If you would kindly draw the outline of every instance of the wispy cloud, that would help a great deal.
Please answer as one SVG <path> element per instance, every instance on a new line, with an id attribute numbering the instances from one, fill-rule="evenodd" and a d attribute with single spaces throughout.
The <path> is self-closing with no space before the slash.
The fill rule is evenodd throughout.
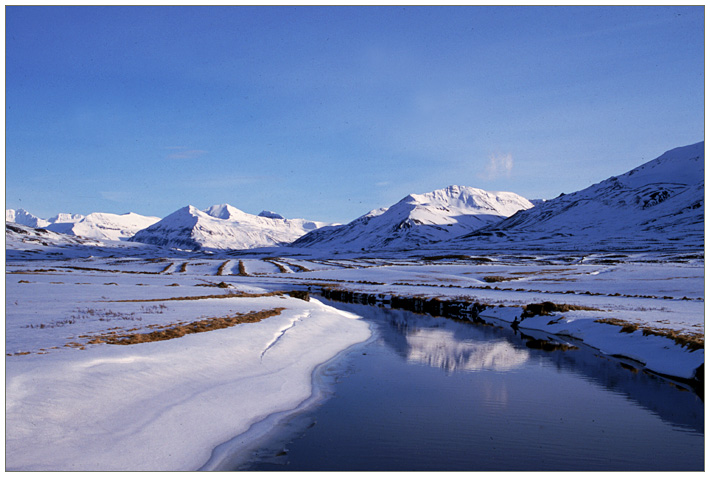
<path id="1" fill-rule="evenodd" d="M 167 147 L 166 150 L 172 151 L 165 157 L 168 159 L 194 159 L 205 155 L 209 151 L 198 149 L 190 149 L 186 147 L 180 146 L 174 147 Z"/>
<path id="2" fill-rule="evenodd" d="M 135 194 L 132 192 L 117 190 L 108 190 L 106 191 L 99 191 L 100 196 L 104 199 L 114 202 L 123 203 L 129 202 L 135 198 Z"/>
<path id="3" fill-rule="evenodd" d="M 502 177 L 510 177 L 513 167 L 513 160 L 512 156 L 509 152 L 508 154 L 494 154 L 489 156 L 489 160 L 484 173 L 482 176 L 488 179 L 494 179 Z"/>

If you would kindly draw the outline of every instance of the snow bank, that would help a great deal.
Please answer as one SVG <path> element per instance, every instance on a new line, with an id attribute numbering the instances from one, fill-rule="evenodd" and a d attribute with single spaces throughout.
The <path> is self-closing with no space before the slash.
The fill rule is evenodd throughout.
<path id="1" fill-rule="evenodd" d="M 681 347 L 666 337 L 651 335 L 645 336 L 641 330 L 630 332 L 622 332 L 620 326 L 596 322 L 599 317 L 599 312 L 581 311 L 570 312 L 525 318 L 519 325 L 519 329 L 524 333 L 528 330 L 541 331 L 552 335 L 565 336 L 580 340 L 607 355 L 631 359 L 642 364 L 651 371 L 664 375 L 686 379 L 694 378 L 696 369 L 704 363 L 704 349 L 692 351 L 685 347 Z M 520 315 L 520 309 L 502 308 L 494 308 L 482 311 L 480 317 L 485 320 L 496 319 L 511 323 Z"/>
<path id="2" fill-rule="evenodd" d="M 248 430 L 250 426 L 272 414 L 295 408 L 311 395 L 312 371 L 342 350 L 369 337 L 371 332 L 365 322 L 313 300 L 309 302 L 283 297 L 264 297 L 250 303 L 263 309 L 287 306 L 281 314 L 258 323 L 241 325 L 221 330 L 188 335 L 178 339 L 127 346 L 98 345 L 82 350 L 67 350 L 41 355 L 10 356 L 6 360 L 6 469 L 26 471 L 196 470 L 209 459 L 213 448 Z"/>

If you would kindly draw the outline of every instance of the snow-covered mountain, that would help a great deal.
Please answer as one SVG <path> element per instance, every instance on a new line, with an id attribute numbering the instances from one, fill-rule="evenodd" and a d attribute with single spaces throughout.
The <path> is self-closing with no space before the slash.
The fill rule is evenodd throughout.
<path id="1" fill-rule="evenodd" d="M 71 223 L 78 222 L 85 218 L 85 216 L 80 214 L 60 213 L 48 219 L 49 223 Z"/>
<path id="2" fill-rule="evenodd" d="M 508 192 L 490 192 L 475 188 L 454 185 L 446 188 L 423 194 L 411 194 L 389 208 L 377 209 L 345 225 L 322 228 L 306 235 L 293 243 L 293 247 L 323 247 L 354 250 L 391 249 L 409 249 L 439 241 L 451 239 L 497 222 L 521 210 L 527 209 L 533 206 L 528 200 L 514 193 Z"/>
<path id="3" fill-rule="evenodd" d="M 31 227 L 38 228 L 45 227 L 51 223 L 50 221 L 39 218 L 23 209 L 6 209 L 6 222 L 11 222 Z"/>
<path id="4" fill-rule="evenodd" d="M 203 249 L 247 249 L 280 245 L 291 242 L 310 231 L 328 224 L 301 219 L 285 219 L 272 212 L 267 212 L 269 216 L 248 214 L 228 204 L 212 206 L 203 211 L 192 206 L 188 206 L 180 209 L 154 224 L 136 233 L 130 240 L 133 241 L 173 248 L 194 250 Z"/>
<path id="5" fill-rule="evenodd" d="M 45 227 L 49 230 L 64 234 L 92 238 L 98 240 L 126 240 L 131 237 L 137 232 L 159 221 L 159 217 L 144 216 L 134 213 L 119 214 L 103 213 L 91 213 L 86 216 L 65 214 L 60 214 L 53 218 L 54 222 Z"/>
<path id="6" fill-rule="evenodd" d="M 58 233 L 89 238 L 97 240 L 125 240 L 133 235 L 138 231 L 160 221 L 159 217 L 144 216 L 134 213 L 119 214 L 103 213 L 92 213 L 86 216 L 79 214 L 60 213 L 48 219 L 41 219 L 22 209 L 15 210 L 6 208 L 6 221 L 36 228 L 44 228 Z"/>
<path id="7" fill-rule="evenodd" d="M 578 248 L 593 246 L 614 249 L 676 245 L 702 246 L 704 242 L 704 141 L 696 144 L 674 149 L 624 174 L 607 179 L 580 191 L 564 195 L 544 202 L 529 210 L 522 211 L 498 223 L 454 240 L 458 244 L 463 246 L 487 241 L 493 243 L 520 242 L 567 246 Z"/>
<path id="8" fill-rule="evenodd" d="M 6 223 L 6 249 L 20 250 L 36 248 L 37 246 L 52 247 L 64 247 L 80 245 L 88 245 L 93 246 L 102 245 L 98 241 L 88 238 L 71 236 L 59 233 L 53 232 L 43 228 L 36 228 L 15 222 L 13 223 Z"/>

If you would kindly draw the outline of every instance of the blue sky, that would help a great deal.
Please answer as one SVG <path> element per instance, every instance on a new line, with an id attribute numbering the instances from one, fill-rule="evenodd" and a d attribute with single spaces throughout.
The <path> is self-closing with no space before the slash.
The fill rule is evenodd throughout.
<path id="1" fill-rule="evenodd" d="M 60 212 L 134 212 L 162 217 L 188 204 L 202 208 L 225 202 L 252 214 L 267 208 L 287 216 L 345 223 L 375 208 L 390 205 L 410 193 L 423 193 L 453 184 L 518 193 L 528 198 L 553 198 L 625 172 L 673 148 L 704 140 L 704 7 L 121 7 L 22 7 L 6 6 L 6 208 L 23 208 L 45 218 Z"/>

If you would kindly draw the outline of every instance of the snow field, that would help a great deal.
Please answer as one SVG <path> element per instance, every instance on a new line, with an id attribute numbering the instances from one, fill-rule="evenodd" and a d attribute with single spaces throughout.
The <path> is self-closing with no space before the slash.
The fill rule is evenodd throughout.
<path id="1" fill-rule="evenodd" d="M 312 394 L 312 370 L 346 348 L 371 336 L 367 323 L 313 300 L 308 302 L 283 296 L 140 302 L 115 302 L 124 299 L 149 299 L 226 293 L 220 288 L 191 286 L 197 279 L 184 276 L 180 287 L 165 286 L 176 277 L 114 274 L 115 285 L 104 285 L 106 275 L 76 271 L 66 274 L 7 274 L 7 353 L 24 350 L 32 353 L 6 357 L 6 465 L 8 470 L 196 470 L 206 463 L 215 447 L 246 431 L 251 425 L 272 414 L 293 409 Z M 261 321 L 169 340 L 129 345 L 88 344 L 84 349 L 60 346 L 67 341 L 115 327 L 127 329 L 137 325 L 147 330 L 150 326 L 283 307 L 281 314 Z M 92 308 L 104 311 L 65 325 L 30 329 L 25 325 L 55 324 L 78 310 Z M 143 321 L 123 320 L 120 316 L 140 317 Z M 22 278 L 31 283 L 17 283 Z"/>
<path id="2" fill-rule="evenodd" d="M 640 362 L 648 369 L 658 373 L 688 379 L 693 378 L 697 367 L 704 363 L 704 349 L 691 350 L 678 344 L 671 338 L 651 335 L 644 336 L 643 329 L 704 335 L 704 270 L 701 262 L 680 263 L 653 261 L 636 263 L 630 261 L 602 265 L 568 264 L 563 266 L 500 264 L 471 265 L 467 264 L 418 265 L 412 261 L 409 266 L 399 265 L 353 269 L 331 270 L 297 274 L 315 285 L 320 281 L 345 289 L 383 295 L 416 296 L 447 299 L 465 299 L 495 306 L 484 311 L 482 317 L 510 323 L 520 318 L 523 306 L 533 303 L 551 302 L 593 308 L 528 318 L 520 323 L 520 330 L 532 330 L 578 339 L 608 355 L 620 355 Z M 617 320 L 639 327 L 635 332 L 621 332 L 622 327 L 596 320 Z"/>
<path id="3" fill-rule="evenodd" d="M 249 442 L 238 439 L 254 424 L 296 408 L 312 395 L 312 370 L 349 346 L 371 335 L 365 322 L 314 301 L 307 302 L 284 296 L 205 298 L 238 292 L 259 293 L 325 284 L 374 294 L 462 299 L 490 304 L 481 317 L 505 326 L 519 319 L 524 305 L 546 301 L 594 308 L 526 318 L 519 325 L 520 332 L 533 336 L 551 336 L 574 343 L 581 341 L 607 354 L 624 356 L 657 373 L 689 379 L 704 360 L 704 350 L 690 351 L 666 337 L 643 335 L 643 327 L 704 334 L 704 272 L 702 260 L 676 260 L 650 254 L 618 260 L 570 260 L 565 257 L 494 257 L 488 262 L 449 259 L 438 264 L 404 256 L 336 259 L 283 258 L 294 266 L 289 273 L 279 272 L 274 264 L 258 258 L 180 257 L 163 261 L 115 257 L 62 260 L 9 261 L 6 276 L 6 354 L 6 401 L 6 463 L 8 470 L 195 470 L 206 464 L 212 470 Z M 147 332 L 158 326 L 282 307 L 285 311 L 262 321 L 163 341 L 124 346 L 88 343 L 91 337 L 117 328 L 122 332 Z M 446 359 L 413 342 L 411 359 Z M 640 326 L 637 331 L 623 332 L 621 326 L 596 322 L 600 319 L 617 319 Z M 219 268 L 236 270 L 241 260 L 251 276 L 217 275 Z M 485 366 L 515 366 L 515 362 L 502 361 L 505 349 L 499 349 L 501 358 Z M 501 343 L 479 343 L 481 351 Z M 204 297 L 196 300 L 166 300 L 180 297 Z M 436 342 L 446 347 L 445 332 Z"/>

